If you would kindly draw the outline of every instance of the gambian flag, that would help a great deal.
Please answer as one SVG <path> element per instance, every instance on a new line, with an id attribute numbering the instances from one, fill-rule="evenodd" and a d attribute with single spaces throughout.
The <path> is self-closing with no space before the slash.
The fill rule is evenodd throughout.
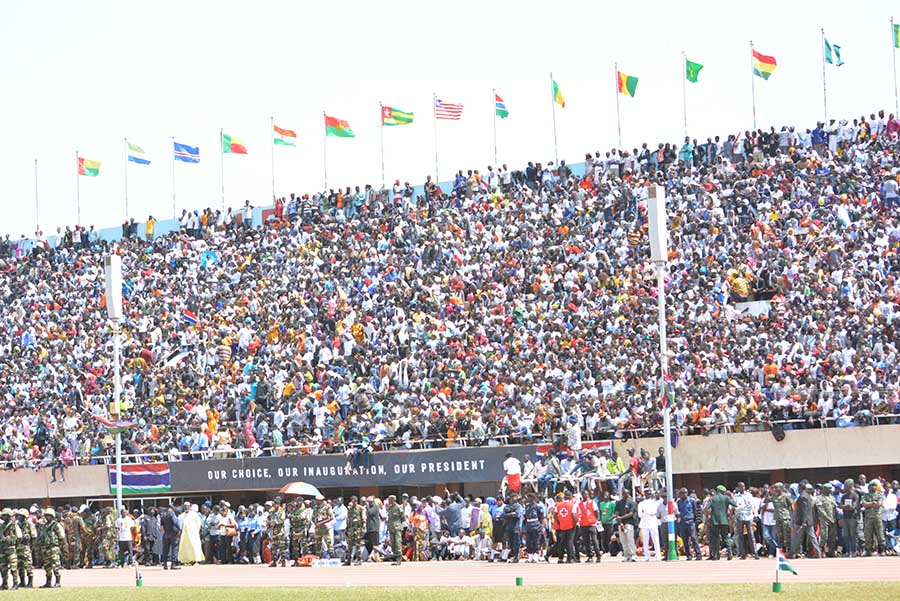
<path id="1" fill-rule="evenodd" d="M 626 94 L 634 98 L 636 92 L 636 88 L 638 83 L 638 78 L 633 76 L 628 75 L 620 71 L 617 71 L 617 88 L 619 93 Z"/>
<path id="2" fill-rule="evenodd" d="M 106 427 L 107 431 L 111 434 L 117 434 L 122 433 L 131 428 L 138 426 L 137 422 L 125 421 L 112 421 L 100 415 L 93 415 L 92 417 Z"/>
<path id="3" fill-rule="evenodd" d="M 222 133 L 222 147 L 224 153 L 243 154 L 248 154 L 247 149 L 243 141 L 235 136 Z"/>
<path id="4" fill-rule="evenodd" d="M 387 106 L 382 106 L 382 122 L 383 126 L 396 126 L 410 124 L 414 121 L 414 113 Z"/>
<path id="5" fill-rule="evenodd" d="M 78 157 L 78 174 L 83 176 L 92 177 L 98 176 L 101 165 L 100 161 L 91 160 Z"/>
<path id="6" fill-rule="evenodd" d="M 777 570 L 782 571 L 788 571 L 796 575 L 797 575 L 797 572 L 788 562 L 781 548 L 776 548 Z"/>
<path id="7" fill-rule="evenodd" d="M 752 50 L 752 56 L 753 74 L 767 80 L 774 71 L 777 65 L 776 59 L 774 57 L 761 54 L 755 50 Z"/>
<path id="8" fill-rule="evenodd" d="M 274 144 L 276 145 L 295 146 L 296 138 L 296 133 L 292 130 L 284 129 L 274 125 Z"/>
<path id="9" fill-rule="evenodd" d="M 122 495 L 130 495 L 172 492 L 170 469 L 167 462 L 161 463 L 133 464 L 122 464 Z M 116 465 L 110 465 L 108 469 L 110 494 L 116 494 Z"/>
<path id="10" fill-rule="evenodd" d="M 183 312 L 183 317 L 184 321 L 193 326 L 198 324 L 199 320 L 195 313 L 194 313 L 189 310 L 185 309 Z"/>
<path id="11" fill-rule="evenodd" d="M 326 136 L 347 137 L 355 137 L 354 133 L 350 127 L 347 121 L 346 121 L 325 115 L 325 122 Z"/>
<path id="12" fill-rule="evenodd" d="M 495 116 L 502 118 L 508 118 L 508 111 L 504 101 L 499 95 L 495 93 Z"/>

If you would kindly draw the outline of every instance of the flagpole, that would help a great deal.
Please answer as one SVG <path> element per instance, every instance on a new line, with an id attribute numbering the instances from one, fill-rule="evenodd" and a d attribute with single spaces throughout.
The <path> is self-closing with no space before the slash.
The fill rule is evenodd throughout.
<path id="1" fill-rule="evenodd" d="M 753 72 L 753 48 L 754 48 L 752 40 L 750 40 L 751 58 L 751 83 L 752 105 L 753 127 L 754 132 L 757 128 L 756 105 L 755 102 L 755 76 Z"/>
<path id="2" fill-rule="evenodd" d="M 225 212 L 225 197 L 224 174 L 224 129 L 220 127 L 220 173 L 221 195 L 221 201 L 223 216 Z"/>
<path id="3" fill-rule="evenodd" d="M 379 101 L 380 111 L 380 141 L 381 163 L 382 189 L 386 188 L 385 187 L 385 174 L 384 151 L 383 139 L 384 123 L 384 111 L 383 102 Z"/>
<path id="4" fill-rule="evenodd" d="M 274 137 L 274 117 L 270 117 L 270 136 L 271 140 L 270 144 L 271 148 L 271 169 L 272 191 L 272 198 L 274 203 L 275 197 L 275 171 L 274 154 L 275 150 Z"/>
<path id="5" fill-rule="evenodd" d="M 436 117 L 436 93 L 433 93 L 433 101 L 432 105 L 433 113 L 434 137 L 435 161 L 435 183 L 439 182 L 439 172 L 438 149 L 438 141 Z"/>
<path id="6" fill-rule="evenodd" d="M 685 136 L 688 137 L 687 109 L 686 104 L 686 82 L 687 76 L 686 55 L 684 51 L 682 51 L 682 76 L 683 98 L 683 106 L 684 128 Z"/>
<path id="7" fill-rule="evenodd" d="M 825 45 L 824 28 L 820 28 L 821 34 L 821 47 L 822 51 L 821 55 L 822 65 L 823 89 L 823 100 L 824 122 L 826 124 L 828 123 L 827 102 L 826 72 L 825 49 Z"/>
<path id="8" fill-rule="evenodd" d="M 896 58 L 896 44 L 894 30 L 894 20 L 891 16 L 892 54 L 893 75 L 895 98 L 895 116 L 900 117 L 900 104 L 898 104 L 898 88 L 897 81 Z"/>
<path id="9" fill-rule="evenodd" d="M 323 128 L 324 126 L 323 134 L 324 132 L 323 141 L 323 163 L 324 185 L 324 191 L 326 194 L 328 190 L 327 177 L 327 123 L 326 119 L 327 115 L 323 109 Z"/>
<path id="10" fill-rule="evenodd" d="M 614 72 L 616 84 L 615 88 L 616 104 L 617 119 L 618 139 L 618 150 L 622 149 L 621 120 L 620 115 L 619 86 L 619 76 L 618 74 L 617 61 L 614 65 Z"/>
<path id="11" fill-rule="evenodd" d="M 554 151 L 555 160 L 555 164 L 558 164 L 558 154 L 557 133 L 557 129 L 555 109 L 556 101 L 553 86 L 553 77 L 552 72 L 550 72 L 551 94 L 551 102 L 553 122 Z"/>
<path id="12" fill-rule="evenodd" d="M 124 188 L 125 210 L 125 219 L 127 222 L 129 214 L 128 191 L 128 151 L 127 138 L 124 138 L 124 151 L 125 155 L 124 168 Z"/>
<path id="13" fill-rule="evenodd" d="M 39 220 L 39 206 L 38 183 L 38 159 L 35 157 L 34 162 L 35 194 L 35 213 L 36 227 L 35 232 L 40 231 Z"/>
<path id="14" fill-rule="evenodd" d="M 175 159 L 174 148 L 175 140 L 173 135 L 172 138 L 172 153 L 171 157 L 172 167 L 172 194 L 173 218 L 177 219 L 178 217 L 177 213 L 176 196 L 175 173 Z"/>
<path id="15" fill-rule="evenodd" d="M 79 168 L 79 155 L 77 150 L 75 151 L 76 165 L 76 199 L 77 215 L 76 224 L 81 224 L 80 194 L 80 176 L 78 166 Z"/>
<path id="16" fill-rule="evenodd" d="M 496 96 L 496 89 L 492 89 L 493 96 L 492 100 L 495 106 L 493 113 L 493 132 L 494 154 L 494 166 L 497 167 L 498 163 L 497 140 L 497 119 Z"/>

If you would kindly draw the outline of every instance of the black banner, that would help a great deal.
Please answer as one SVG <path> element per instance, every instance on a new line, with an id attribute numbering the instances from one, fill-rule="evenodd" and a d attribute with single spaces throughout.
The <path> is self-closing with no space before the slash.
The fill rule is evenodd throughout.
<path id="1" fill-rule="evenodd" d="M 450 449 L 395 451 L 371 453 L 357 465 L 349 463 L 345 454 L 315 455 L 170 462 L 172 493 L 236 490 L 273 490 L 295 481 L 307 482 L 321 488 L 402 485 L 419 485 L 495 481 L 499 482 L 505 476 L 502 464 L 508 451 L 521 460 L 526 454 L 535 457 L 536 446 L 529 445 L 509 447 L 471 447 Z"/>

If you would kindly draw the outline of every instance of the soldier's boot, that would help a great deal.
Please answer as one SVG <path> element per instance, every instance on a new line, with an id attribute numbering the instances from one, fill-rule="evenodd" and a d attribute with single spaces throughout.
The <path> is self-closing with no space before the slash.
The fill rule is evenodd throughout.
<path id="1" fill-rule="evenodd" d="M 55 582 L 53 586 L 53 588 L 61 588 L 61 574 L 57 574 L 55 577 Z"/>
<path id="2" fill-rule="evenodd" d="M 52 584 L 51 583 L 52 576 L 48 573 L 46 576 L 46 582 L 39 588 L 51 588 Z"/>
<path id="3" fill-rule="evenodd" d="M 19 581 L 17 576 L 15 572 L 11 575 L 12 584 L 9 590 L 17 590 L 19 587 Z"/>
<path id="4" fill-rule="evenodd" d="M 26 588 L 33 588 L 33 573 L 29 573 L 27 576 L 27 581 Z"/>
<path id="5" fill-rule="evenodd" d="M 7 579 L 8 578 L 4 575 L 2 580 L 2 584 L 0 584 L 0 590 L 7 590 L 9 589 Z"/>

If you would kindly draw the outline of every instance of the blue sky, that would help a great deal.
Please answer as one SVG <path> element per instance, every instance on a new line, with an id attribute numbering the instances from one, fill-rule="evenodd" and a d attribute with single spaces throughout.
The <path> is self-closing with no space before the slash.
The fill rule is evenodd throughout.
<path id="1" fill-rule="evenodd" d="M 749 40 L 779 63 L 769 81 L 756 80 L 758 124 L 810 126 L 823 115 L 820 26 L 841 49 L 846 65 L 828 70 L 829 115 L 850 118 L 894 105 L 889 2 L 754 2 L 738 13 L 733 3 L 715 2 L 474 2 L 459 0 L 448 14 L 425 2 L 238 2 L 24 1 L 0 0 L 0 127 L 6 142 L 0 146 L 0 192 L 7 208 L 0 232 L 17 236 L 35 232 L 34 159 L 39 159 L 39 224 L 45 233 L 76 222 L 75 151 L 103 163 L 100 177 L 80 180 L 82 223 L 105 227 L 120 224 L 124 216 L 124 137 L 144 148 L 153 164 L 128 170 L 130 217 L 172 217 L 171 137 L 202 148 L 200 165 L 176 164 L 177 208 L 221 207 L 219 129 L 245 139 L 250 155 L 224 157 L 226 205 L 266 204 L 271 200 L 271 119 L 299 133 L 297 148 L 275 148 L 276 194 L 315 192 L 323 187 L 323 110 L 350 122 L 357 139 L 327 139 L 329 187 L 381 183 L 378 101 L 415 113 L 414 125 L 384 130 L 386 178 L 419 182 L 434 171 L 434 127 L 431 117 L 432 93 L 465 104 L 463 121 L 437 124 L 442 180 L 459 168 L 484 168 L 493 162 L 493 87 L 504 97 L 511 116 L 498 124 L 499 160 L 513 166 L 554 157 L 548 73 L 552 70 L 566 98 L 567 108 L 556 110 L 560 158 L 578 161 L 587 151 L 606 150 L 616 144 L 614 65 L 639 79 L 636 98 L 620 97 L 623 140 L 627 147 L 683 138 L 681 50 L 704 67 L 698 84 L 687 84 L 688 118 L 692 137 L 733 133 L 751 126 Z"/>

